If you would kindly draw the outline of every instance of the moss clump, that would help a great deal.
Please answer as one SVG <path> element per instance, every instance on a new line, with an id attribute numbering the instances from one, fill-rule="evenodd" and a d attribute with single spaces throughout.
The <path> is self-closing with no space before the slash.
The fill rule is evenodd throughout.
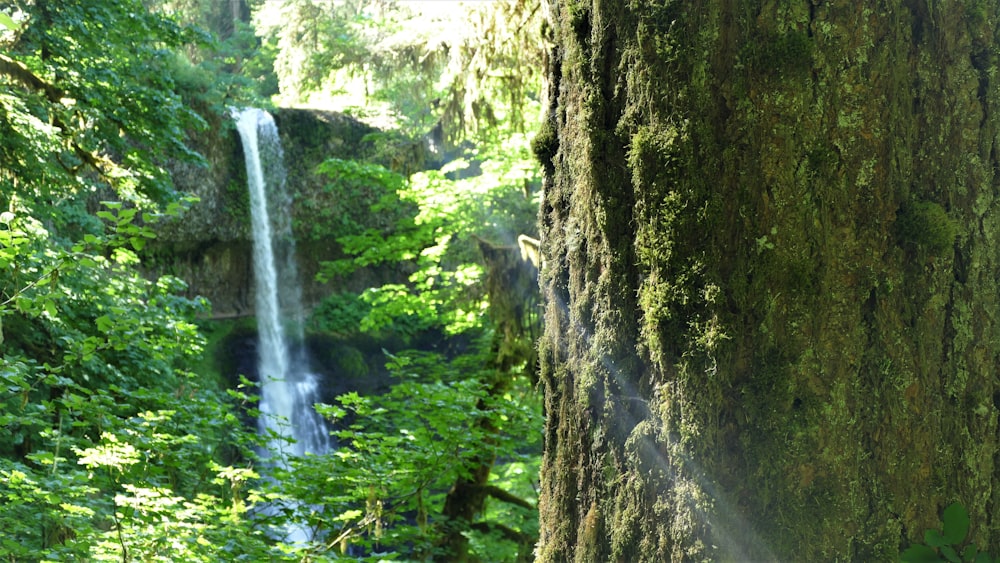
<path id="1" fill-rule="evenodd" d="M 226 186 L 225 201 L 223 205 L 224 212 L 228 214 L 232 219 L 249 223 L 250 219 L 250 202 L 245 171 L 244 170 L 243 175 L 229 181 Z"/>
<path id="2" fill-rule="evenodd" d="M 367 376 L 369 372 L 369 368 L 363 353 L 355 347 L 347 345 L 338 347 L 336 357 L 336 369 L 337 373 L 347 378 L 353 379 L 360 378 Z"/>
<path id="3" fill-rule="evenodd" d="M 203 352 L 192 368 L 193 373 L 219 380 L 219 389 L 234 389 L 240 384 L 239 375 L 246 373 L 246 366 L 241 363 L 241 346 L 257 335 L 257 318 L 251 316 L 238 318 L 213 320 L 207 319 L 199 321 L 199 328 L 206 340 Z"/>
<path id="4" fill-rule="evenodd" d="M 590 34 L 590 22 L 591 8 L 589 3 L 585 0 L 578 0 L 568 4 L 569 23 L 574 32 L 581 43 L 585 43 Z"/>
<path id="5" fill-rule="evenodd" d="M 535 157 L 545 170 L 546 174 L 554 174 L 554 167 L 553 158 L 555 157 L 559 144 L 556 128 L 551 119 L 545 119 L 531 142 L 531 149 Z"/>
<path id="6" fill-rule="evenodd" d="M 817 147 L 810 150 L 806 153 L 807 163 L 811 171 L 818 173 L 828 173 L 836 167 L 839 161 L 839 156 L 833 149 L 826 147 Z"/>
<path id="7" fill-rule="evenodd" d="M 956 222 L 948 217 L 946 210 L 939 204 L 927 201 L 922 201 L 909 204 L 901 208 L 897 214 L 895 225 L 896 234 L 902 244 L 914 244 L 935 253 L 942 253 L 952 246 L 958 233 L 958 228 Z"/>
<path id="8" fill-rule="evenodd" d="M 786 76 L 807 70 L 812 67 L 813 42 L 805 31 L 790 31 L 789 32 L 773 36 L 760 42 L 749 42 L 743 50 L 741 57 L 745 64 L 756 73 L 766 76 Z"/>

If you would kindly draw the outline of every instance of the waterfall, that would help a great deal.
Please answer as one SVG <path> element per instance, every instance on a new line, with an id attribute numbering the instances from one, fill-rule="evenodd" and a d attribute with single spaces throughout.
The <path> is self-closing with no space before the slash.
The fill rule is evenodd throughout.
<path id="1" fill-rule="evenodd" d="M 325 453 L 329 448 L 329 438 L 324 422 L 312 406 L 319 401 L 317 376 L 310 371 L 303 344 L 303 316 L 300 299 L 300 290 L 294 260 L 294 240 L 291 233 L 290 200 L 284 189 L 285 174 L 278 131 L 272 116 L 263 110 L 249 108 L 233 112 L 244 149 L 251 209 L 256 315 L 258 326 L 258 371 L 261 384 L 258 427 L 262 435 L 271 436 L 268 449 L 279 454 L 273 463 L 285 464 L 289 456 Z M 286 530 L 291 541 L 304 541 L 310 538 L 305 530 Z"/>

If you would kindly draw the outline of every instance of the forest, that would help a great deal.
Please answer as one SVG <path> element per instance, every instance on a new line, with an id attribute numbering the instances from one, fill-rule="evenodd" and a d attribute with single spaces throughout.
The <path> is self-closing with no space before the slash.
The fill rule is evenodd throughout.
<path id="1" fill-rule="evenodd" d="M 541 448 L 541 411 L 533 340 L 539 331 L 537 268 L 521 258 L 517 237 L 535 240 L 540 171 L 529 146 L 540 116 L 542 84 L 540 6 L 536 3 L 416 3 L 383 1 L 18 0 L 0 3 L 0 390 L 0 561 L 111 561 L 528 560 L 538 537 L 537 479 Z M 273 111 L 287 128 L 285 166 L 295 207 L 269 203 L 289 224 L 313 286 L 299 318 L 280 318 L 295 350 L 310 349 L 313 362 L 339 379 L 304 409 L 319 411 L 330 447 L 303 455 L 286 426 L 299 424 L 266 405 L 268 380 L 286 376 L 255 365 L 266 321 L 252 309 L 237 312 L 225 302 L 237 289 L 199 286 L 199 273 L 177 271 L 182 258 L 202 252 L 184 241 L 218 239 L 249 255 L 249 171 L 220 162 L 240 149 L 235 116 L 246 107 Z M 307 158 L 288 136 L 311 148 L 339 135 L 346 148 L 318 149 Z M 243 271 L 223 284 L 252 286 L 253 273 Z M 332 133 L 320 118 L 333 110 L 342 126 Z M 224 223 L 234 225 L 225 236 L 211 230 Z M 201 291 L 223 295 L 214 304 Z M 309 192 L 292 178 L 308 178 Z"/>
<path id="2" fill-rule="evenodd" d="M 0 0 L 0 561 L 554 561 L 936 561 L 990 563 L 1000 551 L 1000 63 L 1000 4 L 989 0 L 781 1 L 681 0 Z"/>

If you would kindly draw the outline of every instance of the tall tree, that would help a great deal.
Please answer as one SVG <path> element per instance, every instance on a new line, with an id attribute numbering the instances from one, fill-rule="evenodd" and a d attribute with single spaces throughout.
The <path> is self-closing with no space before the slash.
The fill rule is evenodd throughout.
<path id="1" fill-rule="evenodd" d="M 958 500 L 972 516 L 971 542 L 998 551 L 998 464 L 998 273 L 998 92 L 995 85 L 1000 5 L 981 1 L 773 2 L 638 0 L 628 2 L 553 1 L 550 119 L 534 146 L 549 170 L 541 214 L 546 325 L 540 351 L 548 421 L 541 498 L 540 561 L 737 560 L 890 560 L 938 522 L 942 507 Z"/>

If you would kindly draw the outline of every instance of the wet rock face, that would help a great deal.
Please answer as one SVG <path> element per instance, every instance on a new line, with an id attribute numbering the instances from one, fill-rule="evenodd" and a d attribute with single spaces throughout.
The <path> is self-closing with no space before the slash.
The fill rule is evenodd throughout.
<path id="1" fill-rule="evenodd" d="M 394 353 L 400 348 L 400 342 L 384 341 L 362 335 L 340 338 L 328 335 L 314 334 L 307 337 L 306 341 L 294 346 L 293 355 L 304 353 L 309 359 L 309 370 L 316 375 L 320 383 L 319 399 L 326 404 L 334 404 L 339 396 L 349 392 L 356 392 L 366 395 L 382 393 L 389 389 L 393 380 L 386 368 L 385 345 L 391 346 Z M 259 342 L 255 327 L 246 324 L 230 331 L 214 350 L 216 365 L 231 387 L 236 388 L 240 383 L 239 377 L 243 376 L 254 382 L 259 382 L 257 359 Z"/>
<path id="2" fill-rule="evenodd" d="M 182 217 L 159 225 L 157 239 L 145 249 L 143 258 L 151 276 L 173 275 L 187 281 L 189 296 L 205 296 L 212 303 L 213 317 L 228 317 L 253 315 L 252 248 L 246 175 L 241 144 L 232 122 L 223 120 L 196 138 L 194 148 L 205 157 L 206 165 L 176 163 L 170 170 L 176 189 L 200 198 Z M 369 136 L 378 131 L 343 114 L 297 109 L 279 109 L 273 112 L 282 138 L 288 190 L 293 197 L 292 214 L 293 230 L 298 223 L 295 214 L 307 211 L 298 209 L 293 201 L 308 201 L 310 206 L 342 207 L 352 202 L 336 201 L 324 188 L 329 180 L 315 173 L 315 167 L 328 158 L 368 160 L 405 171 L 420 166 L 421 152 L 419 146 L 407 146 L 392 154 L 379 151 Z M 309 308 L 330 292 L 330 288 L 313 281 L 321 263 L 342 256 L 334 237 L 314 239 L 299 242 L 297 256 L 304 306 Z M 373 273 L 358 274 L 371 283 Z"/>

